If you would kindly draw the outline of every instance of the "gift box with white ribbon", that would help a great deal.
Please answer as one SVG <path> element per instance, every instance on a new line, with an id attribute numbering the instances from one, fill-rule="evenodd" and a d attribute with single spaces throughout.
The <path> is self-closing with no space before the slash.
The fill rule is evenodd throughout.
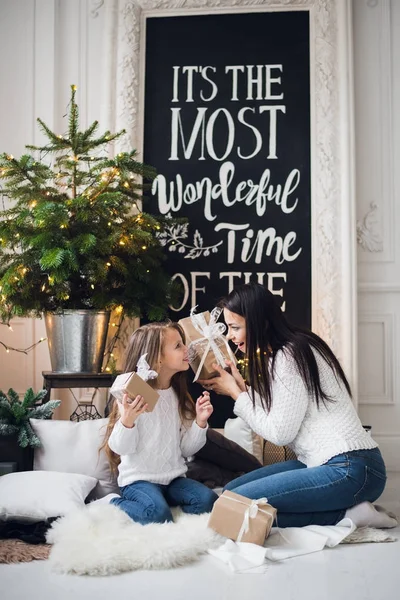
<path id="1" fill-rule="evenodd" d="M 275 508 L 268 504 L 267 498 L 261 498 L 254 500 L 245 497 L 230 491 L 225 491 L 214 504 L 207 526 L 221 535 L 238 542 L 248 542 L 263 545 L 270 532 L 272 526 L 277 512 Z"/>
<path id="2" fill-rule="evenodd" d="M 200 379 L 208 379 L 212 377 L 218 376 L 218 372 L 213 368 L 212 364 L 215 363 L 225 369 L 227 368 L 225 360 L 227 359 L 236 364 L 236 360 L 234 355 L 230 348 L 227 340 L 223 334 L 227 327 L 222 323 L 216 323 L 222 311 L 220 308 L 214 308 L 211 312 L 207 311 L 196 314 L 193 308 L 189 317 L 179 320 L 179 323 L 185 332 L 186 340 L 189 350 L 189 363 L 195 374 L 193 381 Z"/>
<path id="3" fill-rule="evenodd" d="M 110 389 L 110 393 L 120 402 L 122 401 L 124 394 L 127 394 L 132 401 L 137 395 L 141 395 L 147 405 L 146 412 L 151 412 L 154 408 L 159 397 L 158 392 L 154 389 L 135 372 L 131 372 L 127 373 L 124 373 L 116 377 L 115 381 Z"/>

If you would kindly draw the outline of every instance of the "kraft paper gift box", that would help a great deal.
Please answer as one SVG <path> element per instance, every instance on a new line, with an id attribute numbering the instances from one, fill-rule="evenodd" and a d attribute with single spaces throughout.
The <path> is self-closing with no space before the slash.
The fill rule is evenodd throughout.
<path id="1" fill-rule="evenodd" d="M 236 359 L 229 346 L 228 342 L 223 334 L 227 327 L 222 323 L 216 323 L 223 309 L 215 308 L 211 313 L 207 311 L 197 314 L 192 311 L 190 317 L 178 320 L 185 333 L 186 343 L 189 348 L 189 362 L 191 367 L 195 374 L 194 381 L 198 379 L 207 379 L 218 376 L 218 372 L 212 367 L 213 362 L 219 364 L 222 368 L 227 369 L 225 358 L 236 364 Z"/>
<path id="2" fill-rule="evenodd" d="M 266 498 L 255 500 L 250 499 L 230 491 L 225 491 L 214 504 L 207 526 L 221 535 L 236 541 L 254 543 L 262 546 L 269 534 L 277 512 L 275 508 L 268 504 Z"/>
<path id="3" fill-rule="evenodd" d="M 148 405 L 147 412 L 151 412 L 154 408 L 159 397 L 158 392 L 154 389 L 135 372 L 131 372 L 122 374 L 116 377 L 112 386 L 109 391 L 117 400 L 121 401 L 124 394 L 128 394 L 130 398 L 134 399 L 138 395 L 143 396 L 144 400 Z"/>

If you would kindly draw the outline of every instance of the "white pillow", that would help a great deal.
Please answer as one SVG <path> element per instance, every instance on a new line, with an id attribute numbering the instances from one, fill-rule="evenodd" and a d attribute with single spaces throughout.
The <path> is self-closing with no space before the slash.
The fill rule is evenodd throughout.
<path id="1" fill-rule="evenodd" d="M 242 418 L 237 417 L 226 420 L 224 428 L 224 434 L 227 439 L 235 442 L 257 458 L 263 465 L 263 448 L 264 440 L 252 430 Z"/>
<path id="2" fill-rule="evenodd" d="M 89 493 L 95 486 L 97 481 L 94 477 L 78 474 L 43 471 L 27 471 L 7 474 L 0 477 L 0 519 L 24 520 L 33 522 L 44 520 L 51 517 L 64 516 L 76 509 L 84 506 L 84 502 Z"/>
<path id="3" fill-rule="evenodd" d="M 104 452 L 99 453 L 99 449 L 103 441 L 108 421 L 107 417 L 102 419 L 88 420 L 77 422 L 72 422 L 68 420 L 54 420 L 30 419 L 30 423 L 41 441 L 42 446 L 34 450 L 34 470 L 63 472 L 68 473 L 78 473 L 94 477 L 98 480 L 98 484 L 90 496 L 89 500 L 100 498 L 112 492 L 119 492 L 116 477 L 112 476 L 108 460 Z"/>

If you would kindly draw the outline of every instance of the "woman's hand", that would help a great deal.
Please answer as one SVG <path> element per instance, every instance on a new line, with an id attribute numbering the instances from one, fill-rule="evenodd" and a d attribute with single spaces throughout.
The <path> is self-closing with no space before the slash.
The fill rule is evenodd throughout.
<path id="1" fill-rule="evenodd" d="M 209 392 L 205 391 L 197 400 L 196 405 L 196 422 L 199 427 L 204 428 L 206 427 L 208 420 L 211 415 L 213 411 L 213 407 L 210 401 L 210 397 Z"/>
<path id="2" fill-rule="evenodd" d="M 219 373 L 219 377 L 215 377 L 207 380 L 198 380 L 199 383 L 209 390 L 215 391 L 216 393 L 229 396 L 236 400 L 242 391 L 245 391 L 246 387 L 244 382 L 236 368 L 230 361 L 226 361 L 228 365 L 232 370 L 232 375 L 215 363 L 211 366 Z"/>
<path id="3" fill-rule="evenodd" d="M 228 360 L 224 360 L 229 368 L 230 368 L 232 376 L 233 376 L 238 386 L 241 391 L 242 392 L 246 391 L 246 386 L 245 382 L 238 369 L 237 368 L 236 364 L 232 361 Z"/>
<path id="4" fill-rule="evenodd" d="M 128 428 L 132 428 L 134 425 L 138 417 L 146 411 L 148 405 L 144 401 L 144 399 L 141 395 L 137 395 L 134 399 L 130 398 L 127 394 L 124 394 L 122 401 L 118 401 L 118 407 L 120 416 L 120 420 L 123 425 Z"/>

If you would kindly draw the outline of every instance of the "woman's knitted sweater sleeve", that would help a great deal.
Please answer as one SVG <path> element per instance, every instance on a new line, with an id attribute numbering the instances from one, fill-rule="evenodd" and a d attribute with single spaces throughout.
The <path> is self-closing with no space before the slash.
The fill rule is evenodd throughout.
<path id="1" fill-rule="evenodd" d="M 282 446 L 288 444 L 294 440 L 302 425 L 310 399 L 305 385 L 299 373 L 293 358 L 280 351 L 276 357 L 274 375 L 272 383 L 272 406 L 269 413 L 263 408 L 260 396 L 255 392 L 255 403 L 254 407 L 251 397 L 253 395 L 246 392 L 241 393 L 235 403 L 234 411 L 236 415 L 245 420 L 252 430 L 267 440 L 277 445 Z"/>

